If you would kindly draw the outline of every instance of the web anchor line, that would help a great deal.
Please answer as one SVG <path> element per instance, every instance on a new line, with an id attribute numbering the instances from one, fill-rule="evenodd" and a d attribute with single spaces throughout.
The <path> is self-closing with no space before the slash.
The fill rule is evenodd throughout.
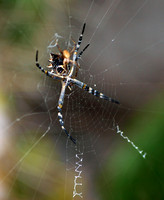
<path id="1" fill-rule="evenodd" d="M 74 187 L 73 194 L 73 198 L 77 196 L 80 196 L 78 197 L 83 198 L 82 192 L 78 192 L 77 190 L 77 186 L 82 186 L 82 179 L 81 181 L 82 177 L 81 175 L 82 171 L 82 168 L 81 170 L 82 166 L 83 158 L 83 153 L 80 153 L 76 154 L 76 159 L 77 159 L 75 167 L 75 174 L 76 172 L 74 179 Z M 79 187 L 78 188 L 79 190 Z"/>
<path id="2" fill-rule="evenodd" d="M 135 145 L 128 137 L 123 135 L 124 134 L 123 131 L 121 131 L 118 125 L 116 127 L 118 135 L 119 133 L 121 137 L 129 142 L 138 152 L 141 156 L 145 159 L 145 158 L 147 154 L 147 153 L 142 150 L 139 150 L 138 146 Z"/>

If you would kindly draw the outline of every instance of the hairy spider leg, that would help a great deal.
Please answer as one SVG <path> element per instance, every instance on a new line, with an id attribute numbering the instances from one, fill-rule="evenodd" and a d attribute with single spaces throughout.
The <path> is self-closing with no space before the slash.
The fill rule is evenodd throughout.
<path id="1" fill-rule="evenodd" d="M 63 77 L 61 76 L 59 76 L 53 73 L 46 70 L 44 70 L 44 68 L 40 66 L 39 62 L 38 61 L 38 49 L 36 52 L 36 65 L 43 73 L 52 78 L 55 79 L 61 80 Z"/>
<path id="2" fill-rule="evenodd" d="M 70 138 L 71 141 L 75 144 L 76 144 L 76 140 L 70 135 L 64 126 L 63 116 L 62 113 L 62 109 L 64 101 L 64 97 L 66 88 L 68 84 L 63 81 L 62 82 L 62 87 L 59 99 L 57 108 L 58 110 L 58 115 L 59 121 L 62 129 L 62 131 L 63 129 L 66 134 L 68 138 Z"/>
<path id="3" fill-rule="evenodd" d="M 74 79 L 70 78 L 70 81 L 85 91 L 86 91 L 91 94 L 97 97 L 104 99 L 113 103 L 120 104 L 119 101 L 116 100 L 111 98 L 111 97 L 106 96 L 105 94 L 101 93 L 98 91 L 90 87 L 86 84 L 76 79 Z"/>

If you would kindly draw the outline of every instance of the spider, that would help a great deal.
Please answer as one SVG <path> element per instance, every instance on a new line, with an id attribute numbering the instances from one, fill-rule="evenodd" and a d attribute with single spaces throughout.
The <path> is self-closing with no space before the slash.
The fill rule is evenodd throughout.
<path id="1" fill-rule="evenodd" d="M 72 85 L 75 85 L 84 90 L 95 96 L 106 100 L 119 105 L 119 101 L 113 99 L 96 90 L 84 83 L 76 79 L 78 73 L 78 69 L 80 68 L 78 61 L 79 59 L 82 55 L 84 51 L 88 48 L 89 44 L 87 44 L 83 50 L 78 54 L 78 51 L 80 47 L 82 40 L 86 24 L 85 22 L 84 24 L 77 44 L 73 41 L 74 42 L 74 46 L 72 50 L 71 51 L 65 50 L 61 50 L 58 44 L 57 45 L 58 49 L 60 53 L 58 54 L 51 53 L 49 63 L 50 61 L 50 65 L 46 67 L 51 68 L 51 71 L 47 70 L 46 70 L 39 64 L 38 59 L 38 49 L 36 52 L 36 65 L 43 73 L 52 78 L 61 81 L 62 85 L 60 96 L 58 102 L 58 107 L 57 105 L 58 112 L 58 116 L 60 124 L 62 129 L 74 144 L 76 144 L 76 140 L 69 134 L 64 125 L 63 117 L 62 113 L 62 109 L 64 101 L 65 91 L 68 86 L 70 90 Z M 75 75 L 72 74 L 75 73 Z"/>

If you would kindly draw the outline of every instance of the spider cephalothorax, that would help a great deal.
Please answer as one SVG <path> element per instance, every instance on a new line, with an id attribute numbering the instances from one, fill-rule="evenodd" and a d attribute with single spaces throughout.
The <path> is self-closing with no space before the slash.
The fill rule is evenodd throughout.
<path id="1" fill-rule="evenodd" d="M 58 103 L 58 108 L 57 106 L 58 112 L 58 116 L 61 127 L 65 132 L 68 137 L 76 144 L 76 140 L 70 135 L 64 126 L 63 116 L 62 113 L 62 109 L 64 101 L 65 92 L 66 88 L 75 85 L 84 90 L 97 97 L 104 99 L 113 103 L 119 104 L 119 102 L 101 93 L 84 83 L 76 79 L 77 74 L 79 67 L 78 60 L 89 45 L 89 43 L 78 55 L 77 53 L 80 47 L 86 23 L 83 26 L 82 32 L 80 36 L 77 45 L 74 41 L 74 46 L 72 50 L 70 52 L 67 50 L 61 50 L 58 44 L 57 45 L 58 49 L 60 52 L 60 54 L 55 54 L 51 53 L 50 56 L 50 61 L 49 59 L 50 65 L 47 67 L 51 69 L 51 71 L 44 70 L 40 65 L 38 61 L 38 50 L 36 53 L 36 66 L 44 73 L 48 76 L 54 79 L 60 80 L 62 84 L 62 87 Z M 75 70 L 75 76 L 73 75 L 74 71 Z M 72 55 L 72 60 L 71 58 Z"/>
<path id="2" fill-rule="evenodd" d="M 73 62 L 70 58 L 74 50 L 74 47 L 73 49 L 70 53 L 68 50 L 63 50 L 61 54 L 62 54 L 63 60 L 63 66 L 66 68 L 69 63 L 73 63 Z M 75 64 L 77 64 L 76 62 Z"/>

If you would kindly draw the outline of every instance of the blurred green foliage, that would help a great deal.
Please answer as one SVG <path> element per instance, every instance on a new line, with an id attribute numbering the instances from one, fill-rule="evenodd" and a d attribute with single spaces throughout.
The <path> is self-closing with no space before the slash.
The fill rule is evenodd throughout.
<path id="1" fill-rule="evenodd" d="M 26 1 L 18 0 L 0 0 L 0 9 L 3 14 L 1 18 L 3 18 L 5 22 L 1 27 L 1 37 L 3 37 L 6 41 L 15 45 L 16 44 L 21 44 L 29 46 L 31 45 L 30 42 L 33 36 L 33 35 L 38 28 L 38 23 L 41 18 L 43 22 L 45 18 L 46 6 L 44 0 L 30 0 Z"/>
<path id="2" fill-rule="evenodd" d="M 130 120 L 126 128 L 126 132 L 130 133 L 136 139 L 132 139 L 134 143 L 139 144 L 139 149 L 144 149 L 147 153 L 146 159 L 142 158 L 134 148 L 125 141 L 121 141 L 118 148 L 109 160 L 107 165 L 103 170 L 103 174 L 105 174 L 105 179 L 101 176 L 98 180 L 97 184 L 103 199 L 126 200 L 130 199 L 137 200 L 154 200 L 152 199 L 160 200 L 164 199 L 164 187 L 163 183 L 164 177 L 163 153 L 164 129 L 164 105 L 163 100 L 164 96 L 162 95 L 152 102 L 147 105 L 143 108 L 143 112 L 139 112 L 132 120 Z"/>
<path id="3" fill-rule="evenodd" d="M 7 27 L 4 34 L 7 39 L 8 40 L 13 43 L 17 43 L 24 44 L 29 45 L 27 44 L 31 45 L 30 42 L 30 37 L 31 39 L 33 32 L 33 28 L 35 28 L 28 25 L 24 23 L 26 22 L 21 23 L 20 21 L 16 23 L 11 25 L 11 24 L 8 26 Z"/>
<path id="4" fill-rule="evenodd" d="M 4 9 L 12 9 L 15 5 L 17 1 L 18 0 L 0 0 L 0 7 Z"/>

